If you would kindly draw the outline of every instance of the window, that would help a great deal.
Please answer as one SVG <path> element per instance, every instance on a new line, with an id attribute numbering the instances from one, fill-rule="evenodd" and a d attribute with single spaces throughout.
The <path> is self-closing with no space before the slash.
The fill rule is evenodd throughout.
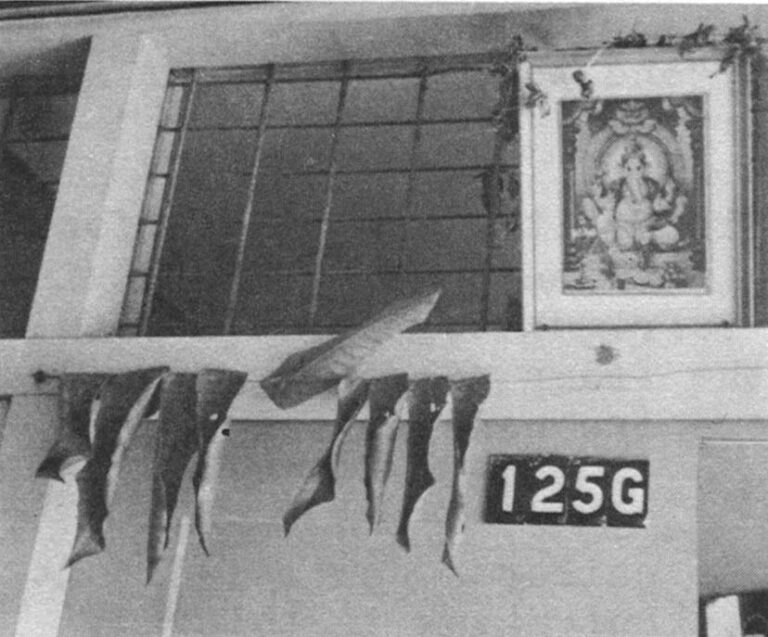
<path id="1" fill-rule="evenodd" d="M 520 328 L 520 262 L 516 220 L 517 148 L 501 141 L 492 122 L 498 96 L 498 80 L 489 73 L 490 59 L 487 55 L 357 62 L 176 69 L 171 72 L 135 246 L 120 326 L 121 335 L 167 335 L 325 333 L 356 325 L 390 301 L 440 284 L 444 294 L 426 328 L 440 331 L 510 330 Z"/>
<path id="2" fill-rule="evenodd" d="M 80 76 L 27 76 L 14 77 L 0 86 L 0 224 L 3 230 L 0 240 L 0 338 L 20 338 L 24 337 L 37 280 L 77 99 L 80 81 Z"/>

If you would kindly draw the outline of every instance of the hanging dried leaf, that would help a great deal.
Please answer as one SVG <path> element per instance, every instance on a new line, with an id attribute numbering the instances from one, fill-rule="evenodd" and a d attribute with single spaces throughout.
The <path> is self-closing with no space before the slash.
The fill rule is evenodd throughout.
<path id="1" fill-rule="evenodd" d="M 610 44 L 610 48 L 641 48 L 646 47 L 648 43 L 645 35 L 633 29 L 628 35 L 619 35 L 614 37 Z"/>
<path id="2" fill-rule="evenodd" d="M 485 168 L 482 172 L 474 176 L 481 180 L 481 202 L 487 214 L 491 215 L 494 208 L 498 209 L 500 206 L 500 199 L 504 189 L 504 182 L 497 166 L 491 165 Z"/>
<path id="3" fill-rule="evenodd" d="M 195 525 L 201 547 L 206 555 L 210 554 L 205 540 L 210 534 L 213 521 L 213 505 L 215 493 L 215 488 L 219 475 L 224 444 L 230 435 L 231 424 L 229 419 L 225 418 L 218 428 L 208 437 L 206 445 L 198 457 L 199 461 L 194 478 L 196 498 Z"/>
<path id="4" fill-rule="evenodd" d="M 365 379 L 344 380 L 339 386 L 337 413 L 334 433 L 330 444 L 326 451 L 306 477 L 303 483 L 283 518 L 284 533 L 287 537 L 293 524 L 307 511 L 320 504 L 332 501 L 335 496 L 335 476 L 337 472 L 339 456 L 343 442 L 353 421 L 364 405 L 368 397 L 370 383 Z"/>
<path id="5" fill-rule="evenodd" d="M 529 82 L 525 84 L 525 88 L 527 94 L 522 104 L 527 108 L 532 109 L 538 107 L 542 117 L 546 117 L 550 114 L 551 110 L 547 94 L 543 91 L 539 85 L 534 82 Z"/>
<path id="6" fill-rule="evenodd" d="M 454 556 L 464 530 L 465 520 L 465 459 L 479 406 L 486 398 L 490 390 L 490 380 L 488 375 L 451 382 L 451 395 L 453 407 L 454 465 L 452 492 L 446 519 L 446 537 L 442 561 L 454 574 L 458 574 L 455 567 Z"/>
<path id="7" fill-rule="evenodd" d="M 434 483 L 434 478 L 429 468 L 428 461 L 429 445 L 434 425 L 445 405 L 449 384 L 446 377 L 436 377 L 414 381 L 408 393 L 409 427 L 408 432 L 405 489 L 401 514 L 397 535 L 397 541 L 407 551 L 411 550 L 408 530 L 409 521 L 417 503 L 421 497 Z"/>
<path id="8" fill-rule="evenodd" d="M 197 466 L 193 478 L 196 502 L 195 524 L 201 546 L 208 555 L 205 538 L 209 533 L 212 523 L 212 511 L 215 485 L 218 474 L 223 443 L 227 436 L 227 416 L 230 406 L 245 382 L 247 374 L 239 371 L 208 369 L 203 371 L 198 375 L 196 384 L 197 404 L 195 418 L 199 451 Z"/>
<path id="9" fill-rule="evenodd" d="M 337 385 L 342 378 L 353 377 L 358 367 L 383 343 L 412 326 L 425 321 L 439 298 L 440 289 L 407 300 L 394 303 L 359 328 L 316 346 L 290 356 L 271 374 L 261 381 L 261 387 L 278 407 L 285 409 L 293 407 L 320 393 Z"/>
<path id="10" fill-rule="evenodd" d="M 587 78 L 585 73 L 582 69 L 578 69 L 573 72 L 573 78 L 580 88 L 581 98 L 587 101 L 591 100 L 594 94 L 593 80 Z"/>
<path id="11" fill-rule="evenodd" d="M 77 475 L 79 499 L 76 538 L 66 566 L 71 565 L 83 558 L 100 552 L 104 549 L 103 524 L 108 514 L 108 507 L 113 495 L 121 460 L 131 436 L 147 412 L 162 375 L 168 368 L 152 368 L 114 375 L 105 382 L 100 392 L 100 407 L 95 421 L 91 457 Z"/>
<path id="12" fill-rule="evenodd" d="M 168 547 L 170 527 L 184 474 L 192 456 L 198 448 L 198 439 L 195 420 L 196 406 L 196 373 L 174 373 L 164 376 L 160 393 L 160 415 L 156 433 L 156 442 L 153 468 L 152 489 L 147 550 L 147 583 L 149 583 L 164 551 Z"/>
<path id="13" fill-rule="evenodd" d="M 723 44 L 727 44 L 727 49 L 720 63 L 719 72 L 724 73 L 741 57 L 749 58 L 760 54 L 761 50 L 761 42 L 759 38 L 759 30 L 757 26 L 751 25 L 747 16 L 743 15 L 743 21 L 741 25 L 737 27 L 730 28 L 723 40 Z"/>
<path id="14" fill-rule="evenodd" d="M 505 142 L 511 142 L 519 132 L 518 102 L 519 86 L 519 64 L 527 59 L 526 50 L 533 50 L 525 46 L 521 36 L 515 35 L 506 49 L 498 53 L 490 71 L 492 75 L 499 76 L 498 99 L 492 110 L 494 127 L 499 135 Z"/>
<path id="15" fill-rule="evenodd" d="M 365 485 L 368 504 L 366 515 L 371 533 L 379 523 L 386 486 L 391 470 L 398 426 L 400 419 L 397 407 L 398 402 L 408 388 L 408 378 L 406 374 L 399 374 L 373 380 L 370 385 L 370 401 L 369 405 L 370 415 L 366 436 L 365 465 Z"/>
<path id="16" fill-rule="evenodd" d="M 712 35 L 716 26 L 712 24 L 706 25 L 701 22 L 696 30 L 683 36 L 680 40 L 678 46 L 678 51 L 681 56 L 694 49 L 713 45 Z"/>
<path id="17" fill-rule="evenodd" d="M 61 471 L 66 463 L 74 458 L 86 460 L 91 456 L 90 426 L 92 415 L 91 407 L 100 387 L 109 376 L 105 374 L 83 373 L 61 374 L 59 382 L 58 411 L 58 429 L 55 440 L 36 472 L 37 477 L 59 480 L 63 482 Z"/>

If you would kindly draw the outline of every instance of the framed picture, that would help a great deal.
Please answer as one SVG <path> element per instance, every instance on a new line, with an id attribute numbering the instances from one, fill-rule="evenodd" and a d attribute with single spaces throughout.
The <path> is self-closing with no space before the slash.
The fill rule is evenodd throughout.
<path id="1" fill-rule="evenodd" d="M 748 323 L 750 301 L 749 244 L 749 156 L 746 73 L 739 65 L 720 72 L 721 50 L 706 50 L 683 58 L 673 49 L 603 51 L 596 61 L 583 53 L 533 54 L 521 69 L 521 156 L 523 183 L 523 260 L 526 328 L 612 326 L 734 325 Z M 591 97 L 583 94 L 583 82 L 591 82 Z M 581 69 L 581 84 L 573 75 Z"/>

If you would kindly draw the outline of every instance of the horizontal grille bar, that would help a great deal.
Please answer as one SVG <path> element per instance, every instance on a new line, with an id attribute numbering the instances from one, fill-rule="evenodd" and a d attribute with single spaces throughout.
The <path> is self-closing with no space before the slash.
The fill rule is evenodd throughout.
<path id="1" fill-rule="evenodd" d="M 491 162 L 487 164 L 461 165 L 429 166 L 414 167 L 412 170 L 416 173 L 434 173 L 460 171 L 481 171 L 487 169 Z M 407 167 L 395 167 L 390 168 L 350 169 L 340 169 L 336 171 L 336 175 L 367 175 L 409 173 L 411 169 Z M 328 171 L 324 169 L 316 169 L 296 171 L 274 171 L 269 169 L 269 167 L 265 167 L 261 170 L 263 174 L 276 175 L 287 177 L 298 176 L 327 175 Z M 506 163 L 499 166 L 502 170 L 519 168 L 519 163 Z"/>
<path id="2" fill-rule="evenodd" d="M 469 268 L 427 269 L 420 270 L 402 269 L 370 270 L 359 269 L 339 270 L 329 268 L 323 271 L 324 278 L 338 276 L 368 276 L 372 277 L 383 276 L 412 275 L 416 276 L 435 275 L 479 275 L 487 271 L 482 268 Z M 258 272 L 259 276 L 306 277 L 313 276 L 314 271 L 309 269 L 301 270 L 262 270 Z M 210 277 L 210 272 L 195 273 L 191 272 L 160 275 L 159 280 L 187 280 L 202 279 Z M 521 271 L 519 266 L 491 268 L 489 272 L 497 274 L 515 274 Z M 141 277 L 147 276 L 147 272 L 133 271 L 130 276 Z"/>
<path id="3" fill-rule="evenodd" d="M 415 173 L 429 173 L 482 171 L 487 169 L 490 164 L 474 164 L 468 165 L 426 166 L 412 168 Z M 368 175 L 391 174 L 406 174 L 410 172 L 409 167 L 396 167 L 391 168 L 349 169 L 336 171 L 336 175 Z M 323 176 L 329 174 L 326 169 L 312 169 L 297 171 L 274 171 L 267 167 L 263 167 L 260 172 L 272 176 L 276 175 L 284 177 Z M 500 171 L 519 169 L 519 163 L 508 162 L 500 165 Z M 153 178 L 167 178 L 169 173 L 152 172 L 148 175 Z M 250 176 L 245 172 L 241 172 L 241 176 Z"/>
<path id="4" fill-rule="evenodd" d="M 349 121 L 338 124 L 339 129 L 350 128 L 373 128 L 399 126 L 406 127 L 411 127 L 417 124 L 424 126 L 435 125 L 485 123 L 492 124 L 492 119 L 488 117 L 470 117 L 468 118 L 459 118 L 419 119 Z M 338 127 L 333 122 L 320 122 L 316 123 L 290 124 L 271 124 L 266 126 L 266 130 L 293 130 L 316 129 L 334 129 Z M 258 131 L 259 125 L 210 126 L 190 126 L 187 130 L 196 132 L 207 131 Z M 160 132 L 180 132 L 180 127 L 159 127 Z"/>
<path id="5" fill-rule="evenodd" d="M 334 61 L 315 63 L 280 64 L 276 69 L 274 79 L 276 83 L 307 81 L 339 81 L 344 75 L 344 64 L 348 70 L 346 76 L 348 80 L 418 78 L 425 72 L 428 76 L 446 73 L 467 72 L 487 70 L 497 55 L 494 51 L 475 54 L 464 54 L 441 56 L 427 60 L 417 57 L 343 61 Z M 202 84 L 241 83 L 266 83 L 269 64 L 258 66 L 235 66 L 212 69 L 198 69 L 198 81 Z M 173 86 L 189 84 L 194 70 L 190 68 L 172 69 L 169 85 Z"/>

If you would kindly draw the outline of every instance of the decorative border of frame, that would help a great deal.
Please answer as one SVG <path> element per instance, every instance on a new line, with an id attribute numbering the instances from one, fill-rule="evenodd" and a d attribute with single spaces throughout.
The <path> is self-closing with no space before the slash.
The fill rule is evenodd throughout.
<path id="1" fill-rule="evenodd" d="M 522 208 L 524 330 L 552 328 L 700 326 L 753 326 L 755 313 L 755 237 L 751 180 L 752 162 L 750 97 L 751 76 L 749 62 L 742 60 L 720 73 L 721 47 L 697 50 L 683 57 L 674 49 L 625 49 L 604 51 L 596 58 L 592 51 L 532 52 L 520 66 L 520 125 Z M 583 99 L 583 81 L 592 81 L 593 99 L 610 99 L 702 95 L 706 103 L 705 138 L 706 247 L 708 268 L 707 292 L 682 294 L 603 294 L 569 295 L 562 290 L 563 252 L 562 124 L 560 117 L 560 102 Z M 582 82 L 574 80 L 575 71 L 583 71 Z"/>

